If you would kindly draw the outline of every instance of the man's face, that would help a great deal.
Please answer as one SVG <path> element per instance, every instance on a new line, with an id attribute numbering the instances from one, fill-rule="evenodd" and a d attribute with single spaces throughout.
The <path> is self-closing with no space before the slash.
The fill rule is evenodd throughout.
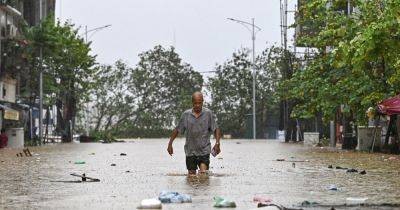
<path id="1" fill-rule="evenodd" d="M 198 113 L 201 112 L 203 103 L 203 97 L 199 96 L 195 96 L 192 101 L 193 106 L 193 110 Z"/>

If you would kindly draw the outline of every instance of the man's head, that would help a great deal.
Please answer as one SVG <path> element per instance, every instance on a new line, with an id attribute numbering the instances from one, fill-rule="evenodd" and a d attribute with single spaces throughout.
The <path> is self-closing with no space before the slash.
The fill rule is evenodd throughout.
<path id="1" fill-rule="evenodd" d="M 203 94 L 201 92 L 197 91 L 192 94 L 192 103 L 194 112 L 199 113 L 202 111 L 203 101 Z"/>

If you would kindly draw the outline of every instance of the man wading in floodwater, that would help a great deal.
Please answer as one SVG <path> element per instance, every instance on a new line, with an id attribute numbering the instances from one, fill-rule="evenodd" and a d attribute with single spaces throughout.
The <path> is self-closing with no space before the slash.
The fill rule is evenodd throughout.
<path id="1" fill-rule="evenodd" d="M 213 151 L 214 156 L 220 153 L 220 139 L 221 135 L 213 113 L 209 109 L 203 108 L 203 96 L 201 92 L 195 92 L 192 96 L 192 100 L 193 108 L 185 111 L 182 115 L 178 125 L 174 130 L 169 141 L 167 152 L 171 155 L 173 154 L 173 150 L 172 143 L 179 133 L 185 133 L 186 141 L 184 148 L 186 156 L 186 165 L 189 175 L 195 175 L 198 168 L 200 169 L 200 173 L 205 173 L 209 169 L 210 157 L 210 153 Z M 212 132 L 215 135 L 216 143 L 211 151 L 210 135 Z"/>

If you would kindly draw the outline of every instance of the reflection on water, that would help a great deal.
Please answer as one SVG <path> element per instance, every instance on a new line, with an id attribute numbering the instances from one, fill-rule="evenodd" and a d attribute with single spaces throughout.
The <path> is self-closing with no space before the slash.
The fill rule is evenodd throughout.
<path id="1" fill-rule="evenodd" d="M 32 157 L 16 157 L 17 150 L 0 150 L 0 209 L 8 208 L 15 209 L 130 209 L 138 205 L 141 200 L 156 197 L 163 189 L 191 195 L 193 199 L 193 204 L 165 205 L 165 210 L 179 209 L 213 209 L 213 196 L 220 196 L 235 201 L 240 209 L 256 208 L 256 204 L 252 202 L 254 195 L 264 195 L 271 198 L 273 202 L 288 207 L 299 207 L 303 201 L 317 202 L 323 205 L 344 205 L 347 197 L 368 197 L 367 203 L 371 206 L 400 203 L 400 156 L 349 152 L 329 152 L 317 149 L 310 149 L 297 144 L 286 144 L 270 141 L 251 141 L 242 140 L 240 145 L 235 141 L 222 141 L 223 151 L 218 158 L 211 157 L 210 171 L 209 175 L 199 175 L 188 178 L 185 164 L 184 141 L 177 139 L 174 156 L 169 156 L 165 150 L 167 139 L 138 140 L 133 144 L 126 143 L 110 144 L 62 144 L 31 148 Z M 75 184 L 75 179 L 70 177 L 70 173 L 85 174 L 89 176 L 99 178 L 101 182 Z M 346 170 L 336 169 L 336 166 L 366 171 L 365 176 L 358 173 L 347 173 Z M 332 184 L 336 185 L 341 191 L 331 191 L 326 188 Z M 73 164 L 82 160 L 86 164 Z M 128 156 L 119 156 L 124 152 Z M 285 159 L 285 161 L 274 161 L 278 159 Z"/>
<path id="2" fill-rule="evenodd" d="M 186 180 L 189 185 L 196 188 L 202 186 L 209 186 L 210 184 L 210 175 L 206 173 L 204 173 L 200 174 L 187 176 Z"/>

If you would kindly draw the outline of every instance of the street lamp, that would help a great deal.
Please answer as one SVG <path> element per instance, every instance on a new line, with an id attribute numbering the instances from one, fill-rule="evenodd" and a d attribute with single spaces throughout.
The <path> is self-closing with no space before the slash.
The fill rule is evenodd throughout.
<path id="1" fill-rule="evenodd" d="M 39 83 L 39 143 L 40 145 L 43 140 L 43 48 L 44 47 L 40 46 L 39 57 L 40 55 L 40 64 Z M 43 9 L 43 7 L 42 0 L 40 0 L 39 3 L 40 4 L 39 9 L 40 28 L 42 27 Z"/>
<path id="2" fill-rule="evenodd" d="M 85 27 L 85 42 L 87 45 L 88 41 L 88 33 L 91 33 L 92 31 L 92 36 L 97 32 L 103 29 L 105 29 L 112 26 L 113 25 L 109 24 L 107 25 L 103 25 L 105 26 L 98 27 L 88 30 L 87 25 Z M 89 113 L 88 115 L 89 109 L 89 103 L 87 103 L 85 114 L 86 115 L 85 132 L 86 136 L 89 136 Z"/>
<path id="3" fill-rule="evenodd" d="M 93 32 L 93 34 L 92 35 L 98 31 L 106 28 L 111 27 L 111 24 L 107 24 L 109 25 L 106 25 L 99 27 L 88 30 L 87 26 L 85 26 L 85 43 L 89 42 L 88 41 L 88 33 Z"/>
<path id="4" fill-rule="evenodd" d="M 255 85 L 256 81 L 255 62 L 255 47 L 256 33 L 262 30 L 261 29 L 261 28 L 255 25 L 254 22 L 255 22 L 253 17 L 251 23 L 244 21 L 231 18 L 227 18 L 228 20 L 233 21 L 242 25 L 251 32 L 252 36 L 252 64 L 253 84 L 253 139 L 256 139 L 256 100 L 255 102 L 256 90 Z M 250 26 L 251 28 L 248 27 Z M 257 28 L 257 32 L 256 30 Z"/>

